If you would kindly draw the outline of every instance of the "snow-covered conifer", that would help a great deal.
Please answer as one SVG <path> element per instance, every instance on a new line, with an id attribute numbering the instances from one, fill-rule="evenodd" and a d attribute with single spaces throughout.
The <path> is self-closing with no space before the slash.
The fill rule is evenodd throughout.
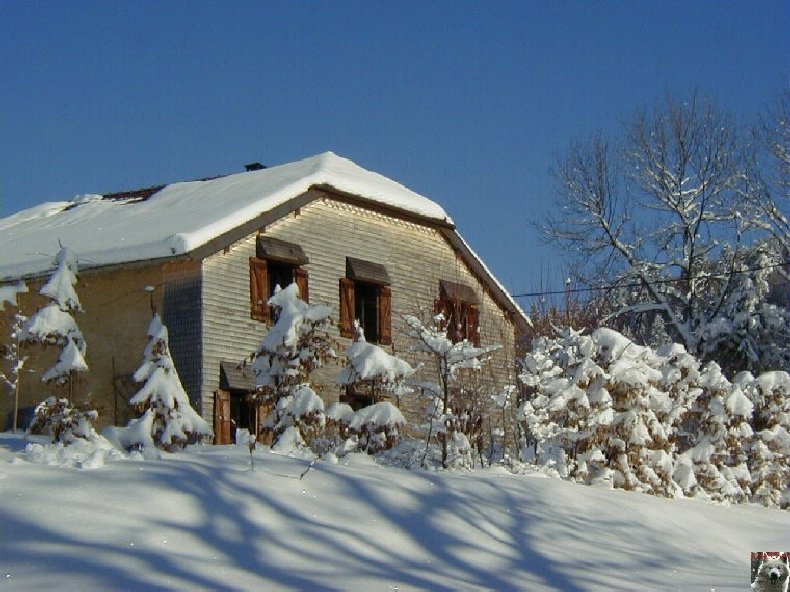
<path id="1" fill-rule="evenodd" d="M 349 435 L 349 426 L 354 417 L 354 411 L 350 405 L 342 402 L 333 402 L 326 407 L 324 413 L 326 420 L 326 426 L 324 434 L 326 441 L 325 449 L 328 450 L 337 446 L 348 439 Z"/>
<path id="2" fill-rule="evenodd" d="M 308 384 L 310 372 L 336 356 L 334 349 L 335 344 L 328 332 L 331 307 L 324 305 L 309 305 L 300 298 L 298 286 L 294 283 L 278 291 L 269 299 L 268 304 L 277 310 L 277 321 L 260 343 L 259 347 L 252 355 L 252 367 L 257 377 L 258 397 L 273 404 L 273 415 L 266 420 L 266 425 L 275 430 L 275 444 L 286 432 L 293 433 L 292 427 L 300 432 L 300 438 L 309 440 L 315 430 L 304 422 L 293 422 L 292 406 L 302 401 L 308 391 L 321 401 Z M 310 409 L 317 412 L 315 400 L 311 397 Z M 321 403 L 321 419 L 319 423 L 323 426 L 323 403 Z"/>
<path id="3" fill-rule="evenodd" d="M 323 430 L 326 421 L 323 401 L 308 384 L 300 384 L 293 393 L 279 397 L 275 409 L 274 414 L 267 418 L 267 426 L 273 429 L 275 436 L 275 445 L 286 432 L 292 444 L 302 446 L 316 438 Z"/>
<path id="4" fill-rule="evenodd" d="M 182 385 L 169 350 L 168 332 L 158 314 L 154 314 L 147 331 L 148 342 L 144 352 L 143 362 L 134 375 L 134 380 L 139 383 L 143 383 L 139 391 L 129 401 L 144 413 L 141 417 L 131 421 L 128 428 L 136 433 L 140 432 L 139 426 L 148 427 L 148 432 L 135 439 L 126 438 L 127 447 L 137 446 L 142 448 L 151 443 L 168 451 L 182 448 L 199 437 L 211 435 L 212 431 L 208 424 L 191 406 L 189 398 Z"/>
<path id="5" fill-rule="evenodd" d="M 98 417 L 98 412 L 87 408 L 79 409 L 74 407 L 69 399 L 50 396 L 35 408 L 34 417 L 29 427 L 30 434 L 50 434 L 53 442 L 60 442 L 66 445 L 74 443 L 78 439 L 96 441 L 99 437 L 92 425 Z"/>
<path id="6" fill-rule="evenodd" d="M 42 374 L 42 381 L 62 386 L 67 394 L 64 412 L 56 410 L 50 413 L 46 404 L 49 399 L 43 403 L 42 413 L 51 419 L 44 423 L 49 426 L 54 418 L 59 418 L 68 424 L 62 428 L 54 427 L 50 430 L 54 437 L 67 439 L 62 441 L 68 442 L 67 434 L 93 433 L 89 430 L 80 428 L 74 431 L 70 426 L 92 421 L 98 416 L 95 411 L 87 409 L 74 410 L 73 401 L 75 383 L 77 374 L 89 370 L 85 360 L 86 350 L 85 340 L 72 314 L 82 311 L 82 307 L 74 287 L 77 282 L 77 258 L 70 249 L 62 247 L 55 259 L 55 268 L 49 279 L 39 291 L 41 295 L 47 297 L 51 301 L 27 319 L 19 333 L 20 341 L 28 343 L 40 343 L 46 345 L 57 345 L 62 348 L 56 364 Z M 71 411 L 79 416 L 73 419 Z M 59 399 L 53 398 L 59 407 Z"/>
<path id="7" fill-rule="evenodd" d="M 42 375 L 42 380 L 59 384 L 69 384 L 69 399 L 73 393 L 74 375 L 88 370 L 84 357 L 86 350 L 85 340 L 72 314 L 83 310 L 74 287 L 77 282 L 77 259 L 72 251 L 63 247 L 55 258 L 56 267 L 46 284 L 38 292 L 50 299 L 50 303 L 28 318 L 20 333 L 20 341 L 27 342 L 59 345 L 62 349 L 61 354 L 56 364 Z"/>

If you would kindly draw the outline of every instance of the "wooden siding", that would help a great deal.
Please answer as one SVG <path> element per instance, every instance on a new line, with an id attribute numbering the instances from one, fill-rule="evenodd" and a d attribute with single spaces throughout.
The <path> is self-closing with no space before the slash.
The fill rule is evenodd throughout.
<path id="1" fill-rule="evenodd" d="M 494 355 L 492 364 L 485 377 L 491 387 L 513 381 L 514 340 L 512 324 L 441 233 L 435 228 L 350 204 L 325 192 L 313 191 L 316 199 L 260 230 L 264 235 L 299 244 L 308 258 L 310 297 L 312 303 L 327 303 L 334 308 L 333 321 L 338 321 L 338 280 L 346 275 L 346 256 L 384 264 L 392 282 L 393 345 L 387 349 L 414 363 L 421 361 L 407 351 L 412 341 L 403 335 L 401 318 L 403 314 L 430 315 L 439 292 L 440 279 L 470 285 L 480 303 L 481 344 L 503 344 L 503 350 Z M 204 358 L 202 392 L 204 417 L 212 418 L 213 393 L 219 386 L 219 361 L 241 361 L 257 347 L 266 330 L 265 324 L 249 319 L 249 257 L 255 255 L 255 235 L 249 235 L 227 249 L 206 258 L 203 263 L 203 350 Z M 340 367 L 332 365 L 315 373 L 313 379 L 327 402 L 336 399 L 339 394 L 333 380 Z M 404 412 L 415 413 L 418 406 L 415 400 L 401 401 Z M 339 337 L 336 325 L 331 329 L 341 344 L 340 353 L 350 341 Z M 428 379 L 430 368 L 423 372 Z"/>
<path id="2" fill-rule="evenodd" d="M 164 288 L 164 298 L 162 319 L 168 330 L 170 351 L 183 386 L 190 398 L 193 407 L 199 410 L 201 402 L 202 366 L 202 296 L 201 263 L 192 261 L 167 263 L 163 266 Z"/>

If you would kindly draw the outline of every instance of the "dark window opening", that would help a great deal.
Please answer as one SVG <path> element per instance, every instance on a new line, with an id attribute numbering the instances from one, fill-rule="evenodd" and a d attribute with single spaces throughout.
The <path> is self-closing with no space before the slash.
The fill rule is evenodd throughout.
<path id="1" fill-rule="evenodd" d="M 443 319 L 439 327 L 445 329 L 448 337 L 455 343 L 467 340 L 476 346 L 480 344 L 479 308 L 477 298 L 473 291 L 469 286 L 452 282 L 441 280 L 439 297 L 435 302 L 435 313 L 442 313 Z"/>
<path id="2" fill-rule="evenodd" d="M 349 404 L 354 411 L 358 411 L 377 402 L 372 385 L 347 385 L 345 389 L 345 393 L 340 397 L 340 401 Z"/>
<path id="3" fill-rule="evenodd" d="M 232 437 L 232 441 L 235 441 L 235 429 L 246 429 L 254 434 L 254 429 L 255 413 L 256 407 L 249 399 L 247 391 L 233 390 L 231 393 L 231 403 L 230 407 L 231 413 Z"/>
<path id="4" fill-rule="evenodd" d="M 268 296 L 271 297 L 275 292 L 278 285 L 281 288 L 285 288 L 295 281 L 294 273 L 296 266 L 284 263 L 270 261 L 268 262 L 269 286 L 269 292 Z"/>
<path id="5" fill-rule="evenodd" d="M 359 321 L 360 325 L 363 330 L 366 340 L 370 342 L 378 342 L 380 338 L 379 331 L 379 286 L 374 285 L 361 282 L 355 282 L 355 319 Z"/>
<path id="6" fill-rule="evenodd" d="M 295 270 L 296 272 L 296 266 L 280 262 L 268 261 L 269 288 L 269 297 L 273 296 L 279 286 L 281 290 L 296 281 Z M 279 316 L 279 309 L 273 307 L 269 307 L 269 317 L 272 323 L 277 323 Z"/>
<path id="7" fill-rule="evenodd" d="M 297 245 L 267 237 L 258 237 L 256 248 L 256 257 L 250 257 L 250 284 L 251 318 L 268 323 L 277 321 L 275 311 L 266 303 L 274 293 L 278 285 L 283 289 L 295 282 L 299 289 L 300 296 L 305 302 L 309 302 L 308 273 L 302 266 L 308 262 L 301 248 Z"/>
<path id="8" fill-rule="evenodd" d="M 341 337 L 355 338 L 354 320 L 358 321 L 368 342 L 384 345 L 392 345 L 391 318 L 391 293 L 389 276 L 384 265 L 348 257 L 346 261 L 346 277 L 340 278 L 340 313 L 339 328 Z"/>

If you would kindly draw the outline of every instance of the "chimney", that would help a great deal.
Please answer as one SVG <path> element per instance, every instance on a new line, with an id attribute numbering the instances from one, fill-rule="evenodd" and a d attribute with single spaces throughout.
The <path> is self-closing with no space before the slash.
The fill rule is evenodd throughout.
<path id="1" fill-rule="evenodd" d="M 252 162 L 254 163 L 247 164 L 245 165 L 245 169 L 247 172 L 259 170 L 267 168 L 266 166 L 258 162 Z"/>

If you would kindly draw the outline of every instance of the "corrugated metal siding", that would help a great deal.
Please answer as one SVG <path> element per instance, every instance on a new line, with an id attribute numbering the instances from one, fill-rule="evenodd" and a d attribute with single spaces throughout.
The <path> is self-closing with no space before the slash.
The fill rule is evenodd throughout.
<path id="1" fill-rule="evenodd" d="M 384 264 L 392 282 L 393 330 L 393 345 L 390 350 L 410 361 L 418 362 L 408 351 L 411 341 L 402 334 L 400 318 L 404 314 L 431 314 L 441 278 L 471 286 L 480 302 L 481 312 L 481 344 L 501 343 L 506 348 L 494 356 L 492 380 L 501 384 L 512 380 L 513 347 L 513 328 L 499 308 L 442 236 L 434 229 L 334 200 L 328 194 L 266 227 L 264 235 L 299 244 L 311 262 L 305 267 L 309 272 L 310 299 L 312 303 L 328 303 L 334 308 L 334 321 L 338 319 L 338 280 L 346 274 L 346 256 Z M 219 383 L 219 363 L 224 360 L 241 360 L 255 349 L 265 333 L 265 325 L 249 318 L 249 257 L 255 255 L 255 236 L 250 236 L 223 252 L 208 257 L 203 263 L 204 349 L 203 389 L 204 401 L 208 402 Z M 315 373 L 313 378 L 328 403 L 338 395 L 333 381 L 340 367 L 332 366 Z M 406 411 L 415 411 L 416 402 L 403 402 Z M 349 341 L 339 338 L 336 327 L 333 335 L 342 342 L 340 354 Z M 212 410 L 204 405 L 204 414 Z"/>
<path id="2" fill-rule="evenodd" d="M 177 262 L 163 265 L 164 285 L 164 298 L 162 320 L 168 328 L 170 350 L 181 381 L 190 398 L 193 407 L 200 410 L 206 403 L 201 401 L 202 363 L 201 282 L 201 262 Z"/>

